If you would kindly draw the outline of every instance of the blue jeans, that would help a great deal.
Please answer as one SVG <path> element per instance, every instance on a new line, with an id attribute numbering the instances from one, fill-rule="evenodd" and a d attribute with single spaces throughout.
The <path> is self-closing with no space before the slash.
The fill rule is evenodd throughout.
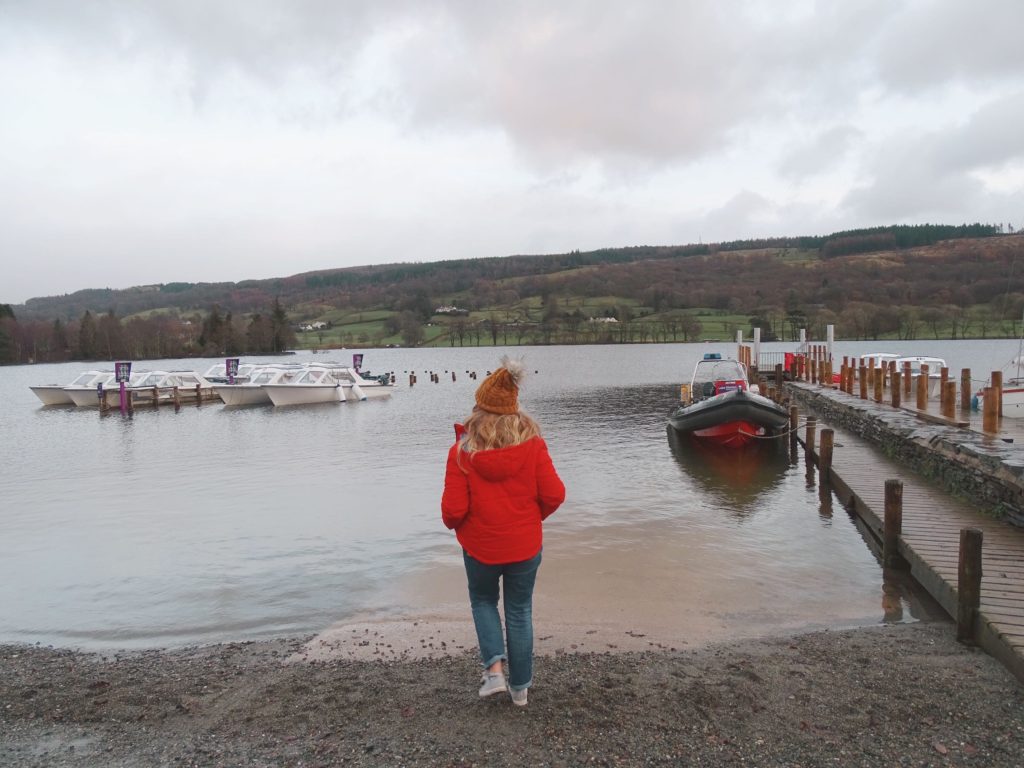
<path id="1" fill-rule="evenodd" d="M 482 563 L 463 551 L 471 607 L 483 665 L 485 669 L 497 661 L 507 659 L 509 667 L 509 686 L 513 691 L 528 688 L 532 682 L 533 652 L 532 597 L 537 571 L 541 562 L 541 553 L 528 560 L 509 564 L 491 565 Z M 508 655 L 506 657 L 501 622 L 497 606 L 499 594 L 499 580 L 503 580 L 504 592 L 503 601 L 507 638 Z"/>

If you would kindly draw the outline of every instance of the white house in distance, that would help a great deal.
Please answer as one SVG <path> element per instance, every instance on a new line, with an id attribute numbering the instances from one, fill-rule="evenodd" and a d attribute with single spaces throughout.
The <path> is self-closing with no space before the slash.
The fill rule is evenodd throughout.
<path id="1" fill-rule="evenodd" d="M 305 331 L 309 331 L 322 330 L 328 328 L 329 324 L 325 322 L 321 321 L 317 321 L 312 323 L 308 323 L 300 325 L 300 330 Z"/>
<path id="2" fill-rule="evenodd" d="M 452 305 L 444 305 L 436 308 L 435 307 L 434 314 L 445 315 L 458 315 L 463 316 L 469 314 L 469 310 L 460 308 Z"/>

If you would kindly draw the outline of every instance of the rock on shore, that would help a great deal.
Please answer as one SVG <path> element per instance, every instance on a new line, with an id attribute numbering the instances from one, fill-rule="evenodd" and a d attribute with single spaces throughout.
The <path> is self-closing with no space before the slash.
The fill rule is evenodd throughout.
<path id="1" fill-rule="evenodd" d="M 988 655 L 956 643 L 951 625 L 939 622 L 826 632 L 739 642 L 691 651 L 606 654 L 561 654 L 538 658 L 528 708 L 515 709 L 505 695 L 482 701 L 477 699 L 478 667 L 471 653 L 395 662 L 340 659 L 294 663 L 307 639 L 223 645 L 180 650 L 96 655 L 37 647 L 0 646 L 0 766 L 458 766 L 692 765 L 839 766 L 1020 766 L 1024 761 L 1024 688 Z"/>

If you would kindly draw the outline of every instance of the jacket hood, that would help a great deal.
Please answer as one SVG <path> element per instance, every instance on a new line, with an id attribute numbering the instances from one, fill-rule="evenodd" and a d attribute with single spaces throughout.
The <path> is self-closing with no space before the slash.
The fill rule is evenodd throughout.
<path id="1" fill-rule="evenodd" d="M 480 451 L 468 455 L 474 469 L 485 479 L 489 481 L 501 481 L 519 472 L 528 459 L 536 449 L 539 438 L 535 437 L 518 445 L 504 448 Z"/>

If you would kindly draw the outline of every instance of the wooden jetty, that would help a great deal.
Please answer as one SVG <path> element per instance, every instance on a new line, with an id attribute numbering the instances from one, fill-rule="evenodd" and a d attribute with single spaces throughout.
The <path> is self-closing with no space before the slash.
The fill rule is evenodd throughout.
<path id="1" fill-rule="evenodd" d="M 151 387 L 126 389 L 126 408 L 133 411 L 137 406 L 147 407 L 157 407 L 161 405 L 171 405 L 177 407 L 184 403 L 200 404 L 213 401 L 222 402 L 214 387 L 203 387 L 198 384 L 193 387 Z M 119 389 L 111 388 L 103 391 L 100 406 L 102 412 L 118 408 L 120 403 Z"/>
<path id="2" fill-rule="evenodd" d="M 784 388 L 794 402 L 820 406 L 824 401 L 859 413 L 874 441 L 854 433 L 851 428 L 818 422 L 817 439 L 808 431 L 804 441 L 809 459 L 819 464 L 822 481 L 829 483 L 842 503 L 861 518 L 883 552 L 884 563 L 904 566 L 956 621 L 961 639 L 974 642 L 1003 663 L 1019 679 L 1024 682 L 1024 528 L 992 516 L 984 500 L 967 501 L 952 494 L 942 483 L 915 472 L 906 462 L 887 458 L 877 444 L 881 427 L 875 422 L 917 420 L 941 434 L 913 438 L 945 461 L 940 443 L 946 439 L 958 453 L 972 438 L 985 445 L 998 443 L 998 451 L 1016 451 L 1024 463 L 1024 444 L 983 433 L 966 417 L 943 417 L 873 402 L 865 405 L 845 388 L 813 385 L 789 381 Z M 1016 482 L 1001 476 L 999 483 Z M 991 469 L 993 485 L 998 471 Z M 1014 463 L 1013 455 L 1003 463 Z"/>

